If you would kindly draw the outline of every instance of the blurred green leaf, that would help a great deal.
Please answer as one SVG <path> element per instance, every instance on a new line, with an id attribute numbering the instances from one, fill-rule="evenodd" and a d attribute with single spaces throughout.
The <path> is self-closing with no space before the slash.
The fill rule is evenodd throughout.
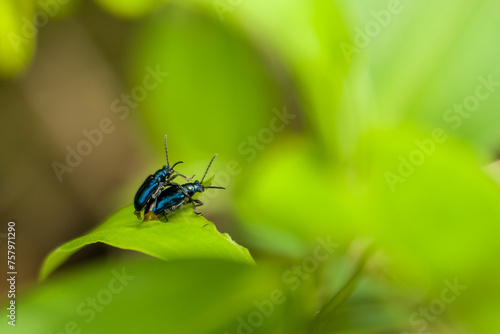
<path id="1" fill-rule="evenodd" d="M 132 82 L 141 85 L 148 72 L 143 70 L 149 66 L 169 74 L 156 87 L 147 92 L 147 96 L 137 108 L 148 129 L 148 133 L 153 143 L 159 145 L 155 139 L 167 132 L 172 140 L 168 143 L 172 151 L 183 152 L 182 158 L 186 161 L 197 161 L 200 156 L 217 152 L 226 160 L 236 159 L 243 163 L 241 151 L 249 136 L 256 136 L 262 128 L 269 125 L 269 121 L 273 116 L 273 108 L 282 108 L 283 100 L 262 54 L 255 49 L 246 37 L 224 25 L 214 16 L 193 5 L 189 6 L 185 4 L 168 6 L 148 19 L 133 41 L 130 63 Z M 213 10 L 211 2 L 209 10 Z"/>
<path id="2" fill-rule="evenodd" d="M 358 222 L 368 233 L 382 238 L 386 246 L 394 246 L 394 254 L 401 258 L 401 263 L 411 264 L 413 271 L 423 273 L 413 260 L 409 261 L 411 257 L 419 258 L 423 267 L 436 274 L 445 268 L 452 269 L 454 273 L 473 274 L 470 267 L 479 264 L 471 260 L 488 253 L 487 249 L 495 244 L 486 241 L 490 238 L 487 230 L 500 232 L 498 225 L 491 223 L 500 217 L 500 190 L 493 180 L 486 175 L 479 162 L 476 153 L 462 141 L 452 136 L 453 133 L 440 129 L 422 130 L 407 124 L 393 130 L 375 131 L 362 137 L 356 159 L 358 176 L 366 186 L 366 210 L 370 211 L 372 219 Z M 459 249 L 461 243 L 476 241 L 478 246 L 473 249 Z M 434 132 L 439 130 L 441 142 L 435 140 Z M 414 252 L 424 239 L 427 246 Z M 469 227 L 473 221 L 475 228 Z"/>
<path id="3" fill-rule="evenodd" d="M 338 321 L 336 313 L 341 306 L 349 299 L 359 284 L 359 282 L 364 275 L 364 270 L 367 262 L 373 254 L 376 248 L 372 243 L 363 250 L 363 253 L 358 260 L 355 268 L 351 276 L 343 286 L 339 290 L 320 310 L 316 315 L 313 324 L 313 333 L 320 333 L 330 323 L 334 323 Z"/>
<path id="4" fill-rule="evenodd" d="M 320 334 L 355 334 L 378 333 L 418 333 L 418 328 L 409 329 L 408 312 L 411 308 L 412 294 L 410 289 L 400 289 L 393 281 L 384 279 L 378 279 L 368 276 L 364 276 L 359 282 L 356 289 L 346 302 L 336 311 L 332 320 L 326 324 Z M 453 332 L 442 332 L 450 334 Z M 427 332 L 435 332 L 430 330 Z"/>
<path id="5" fill-rule="evenodd" d="M 118 262 L 85 266 L 76 271 L 71 271 L 43 283 L 36 288 L 18 297 L 18 302 L 22 307 L 22 322 L 16 327 L 17 333 L 48 333 L 65 331 L 67 326 L 91 333 L 187 333 L 233 333 L 244 332 L 282 334 L 303 333 L 308 320 L 312 317 L 314 300 L 311 295 L 311 280 L 303 282 L 298 290 L 292 290 L 281 278 L 283 267 L 274 265 L 255 266 L 226 261 L 204 259 L 163 262 L 154 260 L 143 262 Z M 1 326 L 7 326 L 5 320 Z"/>
<path id="6" fill-rule="evenodd" d="M 285 1 L 276 1 L 256 0 L 247 2 L 235 8 L 232 15 L 242 22 L 246 29 L 259 42 L 268 47 L 280 57 L 290 72 L 298 91 L 298 97 L 304 113 L 308 116 L 306 124 L 311 127 L 311 135 L 316 139 L 316 145 L 322 148 L 327 148 L 326 157 L 338 155 L 338 136 L 335 130 L 338 126 L 337 115 L 344 77 L 349 68 L 338 45 L 343 40 L 348 38 L 344 20 L 336 2 L 329 1 L 307 0 L 294 1 L 293 5 Z"/>
<path id="7" fill-rule="evenodd" d="M 194 215 L 191 206 L 186 206 L 168 217 L 169 222 L 152 221 L 142 222 L 135 217 L 133 205 L 119 211 L 106 220 L 103 224 L 87 234 L 71 241 L 59 247 L 47 256 L 40 273 L 40 278 L 44 279 L 57 268 L 69 257 L 80 249 L 90 244 L 101 242 L 115 247 L 138 251 L 165 260 L 196 258 L 203 258 L 226 259 L 240 262 L 253 263 L 253 260 L 247 249 L 237 244 L 226 234 L 220 234 L 213 223 L 200 216 Z"/>
<path id="8" fill-rule="evenodd" d="M 491 262 L 500 251 L 500 247 L 490 236 L 500 234 L 500 228 L 497 223 L 500 219 L 500 190 L 493 180 L 486 175 L 474 150 L 447 129 L 433 129 L 426 131 L 407 124 L 392 130 L 371 132 L 361 139 L 357 163 L 360 171 L 365 170 L 359 175 L 367 185 L 365 209 L 372 213 L 372 219 L 357 223 L 368 234 L 376 237 L 387 252 L 390 271 L 415 288 L 427 289 L 431 300 L 441 298 L 441 293 L 447 286 L 445 280 L 467 286 L 469 290 L 461 294 L 454 303 L 446 306 L 447 310 L 462 322 L 469 331 L 485 332 L 487 328 L 499 330 L 499 324 L 491 315 L 493 305 L 500 296 L 499 285 L 500 269 L 491 267 Z M 468 292 L 475 289 L 488 290 L 488 297 L 480 293 Z M 445 141 L 436 141 L 435 131 L 442 131 L 445 137 L 438 136 Z M 397 183 L 386 173 L 391 173 L 400 178 Z M 469 305 L 476 305 L 472 313 Z"/>
<path id="9" fill-rule="evenodd" d="M 260 158 L 246 170 L 237 185 L 235 195 L 237 199 L 237 207 L 245 222 L 249 225 L 261 224 L 268 225 L 275 229 L 282 230 L 306 244 L 312 242 L 321 236 L 330 235 L 332 239 L 343 244 L 348 244 L 358 230 L 355 222 L 369 216 L 369 212 L 357 209 L 362 204 L 355 180 L 349 178 L 348 171 L 337 168 L 329 168 L 323 155 L 319 154 L 317 149 L 311 141 L 297 137 L 291 137 L 283 140 L 261 153 Z M 296 253 L 297 246 L 290 243 L 283 243 L 283 246 L 289 245 L 291 253 Z"/>
<path id="10" fill-rule="evenodd" d="M 462 285 L 489 290 L 489 297 L 464 293 L 457 302 L 447 306 L 458 317 L 465 319 L 470 328 L 484 329 L 488 326 L 496 326 L 489 315 L 495 300 L 500 294 L 497 283 L 500 279 L 500 270 L 491 267 L 491 262 L 500 249 L 490 236 L 500 234 L 500 227 L 496 222 L 500 220 L 500 190 L 493 180 L 484 174 L 474 150 L 442 128 L 445 140 L 437 143 L 432 137 L 435 130 L 423 131 L 410 123 L 393 130 L 372 131 L 361 138 L 350 172 L 339 168 L 323 169 L 319 161 L 315 164 L 314 150 L 305 143 L 289 141 L 264 155 L 252 173 L 245 174 L 247 182 L 243 182 L 237 193 L 240 212 L 246 224 L 266 224 L 283 230 L 310 244 L 315 237 L 328 235 L 340 243 L 348 242 L 354 235 L 374 236 L 386 253 L 389 272 L 416 289 L 428 290 L 430 296 L 439 297 L 442 289 L 446 288 L 444 281 L 457 279 Z M 417 166 L 401 161 L 417 160 Z M 388 173 L 393 173 L 399 182 L 395 183 Z M 478 305 L 475 311 L 470 313 L 469 306 Z M 401 177 L 399 170 L 408 173 Z"/>
<path id="11" fill-rule="evenodd" d="M 500 135 L 496 127 L 500 94 L 499 90 L 500 74 L 498 63 L 500 52 L 496 33 L 500 28 L 500 23 L 496 15 L 500 9 L 500 3 L 488 0 L 470 1 L 465 0 L 427 1 L 395 1 L 372 0 L 361 3 L 354 1 L 341 1 L 352 18 L 348 27 L 352 38 L 343 42 L 358 49 L 353 55 L 353 67 L 357 69 L 351 72 L 347 82 L 350 93 L 345 104 L 358 105 L 361 109 L 357 118 L 352 117 L 353 110 L 344 111 L 360 124 L 367 122 L 384 126 L 397 124 L 409 119 L 433 126 L 454 126 L 457 134 L 484 149 L 497 149 Z M 482 84 L 491 78 L 495 86 Z M 462 111 L 458 111 L 455 105 L 462 105 Z M 446 20 L 442 19 L 446 12 Z"/>
<path id="12" fill-rule="evenodd" d="M 33 20 L 35 11 L 35 5 L 33 0 L 22 0 L 18 1 L 6 0 L 0 0 L 0 76 L 5 77 L 12 77 L 24 70 L 31 60 L 33 56 L 36 42 L 38 28 Z"/>

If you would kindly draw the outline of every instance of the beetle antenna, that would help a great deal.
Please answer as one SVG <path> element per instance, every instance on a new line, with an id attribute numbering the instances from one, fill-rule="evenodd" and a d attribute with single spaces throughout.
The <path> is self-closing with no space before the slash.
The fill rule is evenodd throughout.
<path id="1" fill-rule="evenodd" d="M 164 143 L 166 155 L 167 163 L 167 167 L 169 167 L 170 169 L 169 160 L 167 145 L 167 135 L 165 135 L 164 139 Z"/>
<path id="2" fill-rule="evenodd" d="M 215 186 L 206 186 L 204 187 L 205 189 L 210 188 L 217 189 L 221 189 L 225 190 L 227 188 Z"/>
<path id="3" fill-rule="evenodd" d="M 213 161 L 218 155 L 219 154 L 215 154 L 213 158 L 211 160 L 202 179 L 200 183 L 202 184 L 204 179 L 207 174 L 208 171 L 211 166 Z"/>
<path id="4" fill-rule="evenodd" d="M 172 169 L 174 169 L 175 166 L 181 163 L 183 163 L 183 161 L 178 161 L 180 162 L 176 162 L 171 168 Z M 180 175 L 182 174 L 177 173 Z"/>

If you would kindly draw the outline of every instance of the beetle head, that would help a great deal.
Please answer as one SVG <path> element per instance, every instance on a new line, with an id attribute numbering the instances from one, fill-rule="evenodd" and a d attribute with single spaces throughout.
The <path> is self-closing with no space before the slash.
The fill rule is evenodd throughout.
<path id="1" fill-rule="evenodd" d="M 205 189 L 205 188 L 197 179 L 194 183 L 194 188 L 195 192 L 200 192 L 200 193 L 204 191 Z"/>

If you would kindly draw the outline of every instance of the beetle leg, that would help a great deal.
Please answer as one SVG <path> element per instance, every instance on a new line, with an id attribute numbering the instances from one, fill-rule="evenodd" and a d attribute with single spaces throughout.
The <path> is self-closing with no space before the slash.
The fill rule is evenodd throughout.
<path id="1" fill-rule="evenodd" d="M 195 175 L 193 175 L 193 176 L 189 178 L 181 174 L 177 174 L 186 180 L 188 182 L 190 182 L 194 179 Z"/>
<path id="2" fill-rule="evenodd" d="M 167 181 L 170 183 L 170 181 L 174 179 L 179 176 L 180 176 L 185 180 L 188 182 L 191 182 L 194 178 L 195 175 L 192 176 L 194 177 L 188 178 L 185 176 L 177 172 L 175 172 L 176 174 L 171 176 Z"/>
<path id="3" fill-rule="evenodd" d="M 192 201 L 193 207 L 193 212 L 197 215 L 201 215 L 201 213 L 197 212 L 196 209 L 195 203 L 196 202 Z"/>
<path id="4" fill-rule="evenodd" d="M 158 187 L 156 191 L 155 192 L 154 194 L 153 192 L 152 199 L 156 199 L 167 184 L 168 183 L 162 182 L 160 182 Z"/>
<path id="5" fill-rule="evenodd" d="M 181 207 L 188 202 L 186 198 L 184 198 L 181 202 L 175 205 L 174 205 L 169 208 L 170 212 L 173 212 Z"/>
<path id="6" fill-rule="evenodd" d="M 193 205 L 193 212 L 197 215 L 201 215 L 201 213 L 196 211 L 196 207 L 199 206 L 204 205 L 202 204 L 204 203 L 199 200 L 194 199 L 190 199 Z"/>
<path id="7" fill-rule="evenodd" d="M 181 174 L 175 174 L 173 175 L 165 181 L 168 181 L 166 182 L 171 184 L 173 182 L 170 182 L 176 178 L 176 177 L 180 175 Z"/>

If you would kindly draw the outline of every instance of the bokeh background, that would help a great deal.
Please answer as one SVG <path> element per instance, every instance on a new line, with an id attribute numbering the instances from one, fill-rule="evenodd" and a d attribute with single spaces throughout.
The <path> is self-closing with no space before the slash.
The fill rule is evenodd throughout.
<path id="1" fill-rule="evenodd" d="M 123 262 L 147 277 L 148 287 L 135 286 L 118 296 L 94 321 L 81 321 L 82 332 L 262 333 L 486 333 L 500 329 L 495 316 L 499 308 L 498 227 L 500 195 L 494 163 L 499 154 L 500 52 L 498 37 L 500 5 L 492 0 L 391 1 L 171 0 L 124 1 L 0 0 L 0 84 L 2 153 L 0 203 L 3 218 L 0 249 L 6 254 L 7 221 L 17 222 L 17 248 L 19 317 L 17 328 L 5 327 L 9 333 L 61 332 L 70 320 L 82 318 L 73 309 L 109 280 L 109 267 Z M 185 175 L 201 177 L 211 156 L 219 154 L 212 168 L 215 184 L 228 189 L 206 193 L 201 211 L 223 231 L 250 250 L 259 269 L 223 262 L 149 262 L 148 257 L 99 243 L 76 253 L 48 282 L 36 283 L 45 256 L 59 245 L 92 229 L 113 213 L 129 204 L 144 178 L 165 164 L 163 137 L 167 133 L 170 161 L 186 162 L 177 169 Z M 339 246 L 335 253 L 306 279 L 297 291 L 289 291 L 282 276 L 290 266 L 304 263 L 318 245 L 318 238 L 329 238 Z M 262 325 L 245 327 L 239 321 L 255 311 L 254 300 L 264 300 L 276 285 L 289 292 Z M 438 302 L 451 281 L 467 287 L 451 302 Z M 149 305 L 137 316 L 127 305 Z M 51 311 L 49 316 L 35 316 L 41 307 Z M 2 284 L 2 300 L 6 299 L 7 285 Z M 87 145 L 89 132 L 96 143 Z M 26 312 L 23 319 L 23 292 Z"/>

